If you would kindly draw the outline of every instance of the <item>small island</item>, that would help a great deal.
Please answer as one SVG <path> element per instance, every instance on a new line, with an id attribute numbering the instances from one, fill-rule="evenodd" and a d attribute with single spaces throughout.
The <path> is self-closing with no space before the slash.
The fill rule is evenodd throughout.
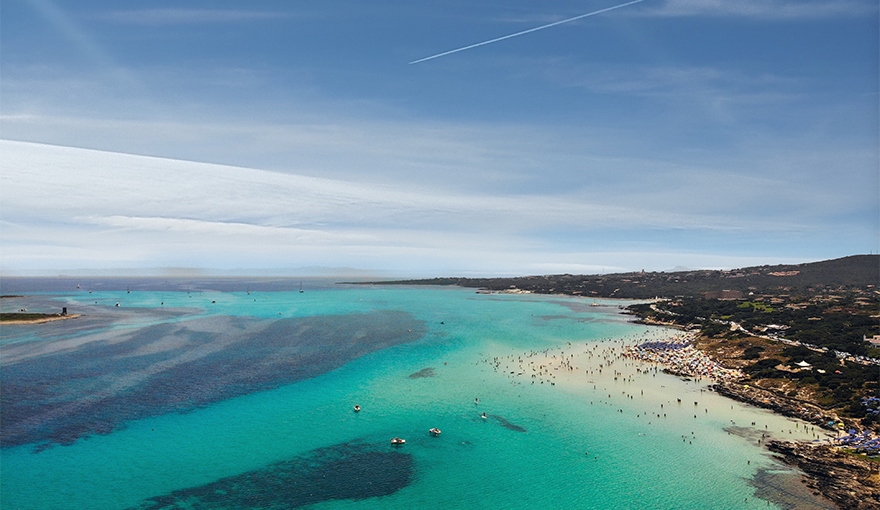
<path id="1" fill-rule="evenodd" d="M 73 319 L 80 317 L 80 314 L 69 314 L 65 312 L 58 313 L 46 313 L 24 312 L 6 312 L 0 313 L 0 324 L 5 325 L 15 325 L 38 324 L 62 320 Z"/>

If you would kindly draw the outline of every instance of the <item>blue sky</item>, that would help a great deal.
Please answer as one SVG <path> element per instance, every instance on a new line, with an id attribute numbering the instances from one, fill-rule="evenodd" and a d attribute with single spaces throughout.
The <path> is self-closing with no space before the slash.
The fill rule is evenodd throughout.
<path id="1" fill-rule="evenodd" d="M 869 0 L 650 0 L 416 64 L 408 62 L 624 3 L 604 1 L 488 1 L 153 2 L 1 0 L 0 11 L 0 231 L 4 274 L 78 269 L 184 267 L 295 272 L 305 267 L 340 267 L 411 275 L 577 273 L 683 267 L 737 267 L 755 264 L 817 260 L 880 250 L 880 177 L 878 173 L 878 5 Z"/>

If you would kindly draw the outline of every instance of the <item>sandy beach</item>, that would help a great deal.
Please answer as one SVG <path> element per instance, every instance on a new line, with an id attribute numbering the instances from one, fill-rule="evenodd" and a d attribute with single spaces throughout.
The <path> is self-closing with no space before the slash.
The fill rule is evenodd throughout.
<path id="1" fill-rule="evenodd" d="M 732 380 L 742 375 L 722 368 L 692 347 L 674 349 L 673 355 L 659 354 L 647 349 L 641 350 L 637 346 L 648 344 L 685 342 L 687 338 L 682 332 L 664 328 L 652 328 L 643 333 L 621 338 L 609 338 L 581 344 L 570 343 L 564 347 L 483 358 L 482 362 L 510 379 L 511 385 L 549 387 L 570 393 L 583 404 L 618 407 L 624 412 L 621 402 L 629 400 L 628 408 L 640 400 L 646 403 L 636 418 L 647 418 L 647 425 L 681 426 L 689 420 L 712 419 L 725 421 L 732 427 L 746 427 L 752 429 L 760 444 L 771 438 L 806 441 L 827 439 L 834 436 L 814 424 L 753 407 L 719 395 L 710 388 L 713 383 Z"/>
<path id="2" fill-rule="evenodd" d="M 720 383 L 733 384 L 742 377 L 741 373 L 723 368 L 688 343 L 688 334 L 667 328 L 652 328 L 642 334 L 578 344 L 570 343 L 564 347 L 483 358 L 482 362 L 510 379 L 512 385 L 544 388 L 570 393 L 572 406 L 600 406 L 621 413 L 633 413 L 644 427 L 641 435 L 680 434 L 683 448 L 700 447 L 702 438 L 692 432 L 695 423 L 706 421 L 723 423 L 725 431 L 763 448 L 774 441 L 793 442 L 804 444 L 829 443 L 836 435 L 813 423 L 780 414 L 729 398 L 713 390 L 713 386 Z M 836 505 L 815 487 L 823 487 L 812 478 L 785 468 L 781 458 L 775 457 L 778 463 L 775 468 L 761 468 L 752 483 L 762 498 L 772 500 L 784 508 L 817 509 L 832 509 Z"/>

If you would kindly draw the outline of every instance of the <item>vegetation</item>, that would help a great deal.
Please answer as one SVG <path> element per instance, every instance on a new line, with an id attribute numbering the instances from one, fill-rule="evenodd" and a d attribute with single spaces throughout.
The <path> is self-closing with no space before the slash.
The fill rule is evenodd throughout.
<path id="1" fill-rule="evenodd" d="M 24 321 L 33 322 L 61 317 L 61 314 L 55 313 L 41 313 L 19 312 L 4 312 L 0 314 L 0 322 Z"/>
<path id="2" fill-rule="evenodd" d="M 569 274 L 502 278 L 472 278 L 450 277 L 380 283 L 392 284 L 454 285 L 500 291 L 514 289 L 538 293 L 555 293 L 593 297 L 609 297 L 633 299 L 650 299 L 656 297 L 698 297 L 710 293 L 727 291 L 749 297 L 749 293 L 796 294 L 812 294 L 835 291 L 840 288 L 857 289 L 870 293 L 880 282 L 880 255 L 857 255 L 833 260 L 795 265 L 759 266 L 728 271 L 716 270 L 703 270 L 672 272 L 642 272 L 596 275 L 573 275 Z"/>
<path id="3" fill-rule="evenodd" d="M 718 335 L 728 332 L 734 327 L 733 333 L 777 337 L 850 353 L 861 356 L 868 356 L 870 345 L 864 340 L 880 333 L 880 325 L 876 316 L 880 302 L 876 295 L 862 297 L 857 307 L 851 304 L 854 298 L 860 295 L 850 291 L 840 291 L 841 299 L 828 302 L 815 302 L 808 296 L 794 296 L 786 300 L 770 295 L 761 298 L 782 302 L 781 306 L 771 307 L 758 302 L 696 298 L 682 298 L 649 305 L 637 305 L 629 307 L 631 311 L 644 318 L 687 328 L 700 328 L 706 334 Z M 849 307 L 840 305 L 848 301 Z"/>

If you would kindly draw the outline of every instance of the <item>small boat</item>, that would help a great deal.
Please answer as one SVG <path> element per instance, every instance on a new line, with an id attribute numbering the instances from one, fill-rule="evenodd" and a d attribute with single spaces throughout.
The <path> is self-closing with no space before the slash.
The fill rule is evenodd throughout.
<path id="1" fill-rule="evenodd" d="M 487 416 L 486 412 L 483 412 L 481 416 L 481 418 L 486 419 L 487 417 Z"/>
<path id="2" fill-rule="evenodd" d="M 360 406 L 356 404 L 353 408 L 354 412 L 358 412 L 362 409 L 361 408 Z"/>
<path id="3" fill-rule="evenodd" d="M 402 445 L 406 443 L 405 439 L 397 437 L 393 437 L 391 440 L 391 444 L 394 445 Z"/>
<path id="4" fill-rule="evenodd" d="M 300 284 L 299 293 L 304 293 L 304 291 L 302 285 L 302 281 Z"/>
<path id="5" fill-rule="evenodd" d="M 435 427 L 436 428 L 433 428 L 429 429 L 429 431 L 432 435 L 436 437 L 440 435 L 441 434 L 441 430 Z"/>

